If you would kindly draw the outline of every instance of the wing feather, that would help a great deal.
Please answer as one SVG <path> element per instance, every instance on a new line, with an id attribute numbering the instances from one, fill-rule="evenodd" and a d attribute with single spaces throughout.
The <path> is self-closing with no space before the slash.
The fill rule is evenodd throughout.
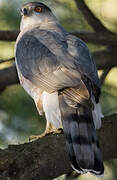
<path id="1" fill-rule="evenodd" d="M 63 62 L 65 58 L 66 57 L 57 56 L 53 53 L 41 42 L 37 38 L 32 35 L 25 33 L 20 39 L 17 44 L 16 49 L 16 57 L 17 65 L 20 71 L 25 78 L 29 80 L 33 83 L 38 87 L 40 87 L 50 93 L 66 87 L 72 87 L 79 86 L 81 83 L 81 76 L 79 72 L 73 69 L 68 68 L 64 66 L 64 63 L 60 63 L 62 62 L 62 60 L 60 61 L 58 60 L 63 58 Z"/>
<path id="2" fill-rule="evenodd" d="M 77 101 L 79 101 L 82 99 L 89 99 L 90 93 L 84 83 L 82 78 L 84 75 L 90 79 L 94 84 L 94 81 L 99 88 L 99 81 L 96 70 L 96 67 L 90 56 L 88 49 L 84 43 L 76 37 L 72 36 L 67 33 L 65 34 L 43 30 L 37 29 L 39 28 L 35 28 L 25 33 L 24 33 L 18 41 L 16 47 L 16 59 L 18 67 L 24 77 L 32 82 L 36 86 L 41 88 L 49 93 L 62 89 L 67 88 L 64 92 Z"/>

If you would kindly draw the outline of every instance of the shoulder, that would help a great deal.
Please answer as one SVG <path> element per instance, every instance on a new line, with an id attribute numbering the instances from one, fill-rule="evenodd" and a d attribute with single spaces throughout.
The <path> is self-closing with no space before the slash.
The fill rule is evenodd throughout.
<path id="1" fill-rule="evenodd" d="M 80 61 L 83 57 L 83 59 L 86 58 L 85 61 L 87 58 L 87 61 L 92 61 L 91 56 L 91 55 L 87 46 L 86 43 L 77 37 L 71 34 L 67 34 L 66 39 L 67 39 L 68 49 L 69 53 L 73 55 L 71 56 L 73 56 L 79 60 L 80 57 Z"/>
<path id="2" fill-rule="evenodd" d="M 71 55 L 75 58 L 75 63 L 81 73 L 82 74 L 89 78 L 90 80 L 100 88 L 100 81 L 98 77 L 96 65 L 92 57 L 88 47 L 87 46 L 85 42 L 78 38 L 70 34 L 67 35 L 68 50 Z"/>
<path id="3" fill-rule="evenodd" d="M 67 42 L 71 44 L 73 44 L 77 46 L 81 46 L 88 49 L 88 48 L 85 42 L 77 37 L 69 33 L 66 35 Z"/>

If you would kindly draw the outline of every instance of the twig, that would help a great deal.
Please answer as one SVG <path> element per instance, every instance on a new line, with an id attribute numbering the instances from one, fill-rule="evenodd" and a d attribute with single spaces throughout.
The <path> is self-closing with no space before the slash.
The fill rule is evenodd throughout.
<path id="1" fill-rule="evenodd" d="M 102 32 L 108 34 L 112 34 L 112 32 L 105 28 L 99 19 L 96 17 L 94 15 L 85 3 L 85 1 L 83 0 L 74 0 L 78 8 L 82 13 L 85 18 L 90 26 L 97 32 Z"/>
<path id="2" fill-rule="evenodd" d="M 108 68 L 104 70 L 103 71 L 103 72 L 100 78 L 101 85 L 102 85 L 106 78 L 111 69 L 112 68 Z"/>
<path id="3" fill-rule="evenodd" d="M 15 59 L 14 57 L 11 58 L 6 60 L 0 59 L 0 63 L 4 63 L 12 61 L 16 60 Z"/>

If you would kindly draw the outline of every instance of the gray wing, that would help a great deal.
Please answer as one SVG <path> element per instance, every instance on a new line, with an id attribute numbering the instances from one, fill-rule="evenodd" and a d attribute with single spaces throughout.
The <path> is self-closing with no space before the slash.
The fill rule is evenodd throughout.
<path id="1" fill-rule="evenodd" d="M 82 74 L 80 75 L 84 75 L 90 79 L 96 86 L 100 88 L 100 81 L 98 77 L 97 70 L 96 66 L 86 45 L 83 41 L 76 37 L 70 34 L 63 30 L 61 31 L 63 32 L 53 32 L 45 30 L 40 30 L 37 28 L 36 27 L 33 31 L 34 36 L 38 39 L 39 39 L 41 43 L 45 45 L 55 56 L 59 57 L 59 62 L 63 64 L 64 64 L 65 67 L 76 70 L 76 72 L 78 71 Z M 60 58 L 61 57 L 63 58 Z"/>
<path id="2" fill-rule="evenodd" d="M 101 87 L 100 81 L 98 77 L 96 65 L 92 58 L 90 53 L 89 50 L 84 42 L 78 38 L 70 34 L 68 34 L 66 38 L 67 38 L 68 48 L 69 53 L 73 56 L 75 57 L 75 64 L 78 68 L 78 69 L 81 74 L 86 76 L 87 77 L 99 88 Z"/>
<path id="3" fill-rule="evenodd" d="M 25 33 L 20 39 L 17 43 L 16 50 L 16 58 L 18 67 L 25 78 L 29 80 L 37 86 L 50 93 L 60 89 L 76 87 L 75 92 L 74 91 L 71 93 L 72 89 L 68 89 L 70 96 L 76 99 L 78 97 L 79 99 L 79 94 L 87 99 L 89 98 L 89 94 L 87 88 L 82 80 L 83 75 L 85 75 L 95 82 L 95 77 L 93 77 L 93 72 L 95 75 L 95 65 L 92 61 L 88 50 L 86 46 L 81 45 L 80 41 L 76 41 L 75 37 L 70 37 L 68 39 L 68 34 L 66 33 L 61 34 L 56 32 L 52 32 L 44 30 L 40 30 L 36 28 L 31 31 Z M 74 48 L 75 54 L 73 55 L 72 51 Z M 71 38 L 71 42 L 68 40 Z M 72 43 L 72 45 L 69 44 Z"/>
<path id="4" fill-rule="evenodd" d="M 76 71 L 73 68 L 72 70 L 64 66 L 65 62 L 64 61 L 65 57 L 60 54 L 59 56 L 58 56 L 51 52 L 47 46 L 47 43 L 46 45 L 41 43 L 40 40 L 31 33 L 25 33 L 20 39 L 17 43 L 16 48 L 16 57 L 17 65 L 19 69 L 23 76 L 29 80 L 37 86 L 40 87 L 48 92 L 53 92 L 57 90 L 62 89 L 66 87 L 76 87 L 76 86 L 80 87 L 83 83 L 81 79 L 80 73 Z M 58 59 L 62 59 L 61 61 Z M 62 61 L 63 59 L 63 63 L 61 63 Z M 72 60 L 71 63 L 72 65 Z"/>

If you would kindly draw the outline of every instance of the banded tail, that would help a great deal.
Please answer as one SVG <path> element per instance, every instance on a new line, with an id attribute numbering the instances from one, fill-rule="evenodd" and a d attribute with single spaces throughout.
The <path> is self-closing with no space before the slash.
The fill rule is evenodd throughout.
<path id="1" fill-rule="evenodd" d="M 73 169 L 82 174 L 85 173 L 89 172 L 95 175 L 100 177 L 103 176 L 104 170 L 102 155 L 100 150 L 95 128 L 93 120 L 92 111 L 91 109 L 80 104 L 78 108 L 77 108 L 69 106 L 65 101 L 64 96 L 60 94 L 59 99 L 59 100 L 61 115 L 63 126 L 64 136 L 65 136 L 67 148 L 70 160 L 72 164 Z"/>

